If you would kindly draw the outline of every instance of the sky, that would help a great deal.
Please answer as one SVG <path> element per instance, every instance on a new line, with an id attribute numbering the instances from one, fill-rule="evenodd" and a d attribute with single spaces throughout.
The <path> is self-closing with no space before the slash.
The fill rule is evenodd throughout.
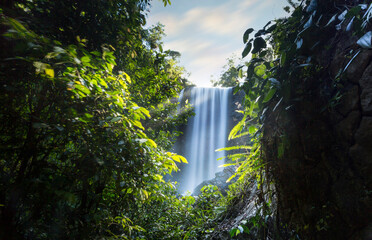
<path id="1" fill-rule="evenodd" d="M 152 0 L 152 5 L 147 20 L 147 26 L 155 25 L 158 22 L 162 23 L 165 27 L 166 36 L 163 40 L 164 44 L 163 49 L 165 50 L 170 49 L 181 53 L 180 65 L 184 66 L 191 75 L 187 78 L 193 83 L 200 87 L 207 87 L 211 86 L 211 79 L 217 79 L 227 61 L 226 59 L 234 55 L 240 57 L 244 47 L 242 38 L 246 29 L 251 28 L 258 30 L 262 28 L 268 21 L 280 18 L 287 15 L 283 8 L 288 5 L 286 0 L 171 0 L 171 5 L 164 6 L 160 0 Z"/>

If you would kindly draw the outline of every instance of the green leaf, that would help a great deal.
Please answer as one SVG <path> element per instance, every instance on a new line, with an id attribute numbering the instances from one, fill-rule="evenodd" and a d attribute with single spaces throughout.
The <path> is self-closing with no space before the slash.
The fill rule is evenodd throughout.
<path id="1" fill-rule="evenodd" d="M 83 96 L 88 95 L 90 94 L 90 90 L 86 87 L 84 86 L 79 82 L 75 81 L 74 87 L 79 90 L 79 91 L 84 94 L 82 94 L 78 93 Z"/>
<path id="2" fill-rule="evenodd" d="M 265 75 L 266 71 L 266 66 L 263 64 L 262 64 L 258 66 L 253 70 L 255 70 L 255 74 L 259 77 L 263 77 Z"/>
<path id="3" fill-rule="evenodd" d="M 255 35 L 253 36 L 258 37 L 259 37 L 265 34 L 266 34 L 266 33 L 265 29 L 260 29 L 260 31 L 259 29 Z"/>
<path id="4" fill-rule="evenodd" d="M 221 151 L 237 150 L 244 149 L 252 149 L 252 146 L 241 145 L 239 146 L 234 146 L 222 148 L 215 150 L 216 152 Z"/>
<path id="5" fill-rule="evenodd" d="M 149 195 L 147 191 L 143 189 L 139 189 L 141 190 L 139 191 L 141 200 L 145 200 L 148 199 Z"/>
<path id="6" fill-rule="evenodd" d="M 116 122 L 117 122 L 123 118 L 120 116 L 119 117 L 115 117 L 110 120 L 110 122 L 113 122 L 111 123 Z"/>
<path id="7" fill-rule="evenodd" d="M 188 163 L 188 162 L 185 157 L 184 157 L 180 155 L 178 155 L 180 159 L 183 163 Z"/>
<path id="8" fill-rule="evenodd" d="M 88 119 L 93 117 L 94 116 L 88 113 L 86 113 L 84 114 L 87 119 L 88 117 Z"/>
<path id="9" fill-rule="evenodd" d="M 361 6 L 356 6 L 352 8 L 347 12 L 347 14 L 345 16 L 346 19 L 348 19 L 358 15 L 359 13 L 360 15 L 361 10 Z"/>
<path id="10" fill-rule="evenodd" d="M 276 30 L 277 25 L 275 24 L 274 24 L 271 26 L 267 29 L 266 28 L 266 33 L 271 33 L 275 28 Z"/>
<path id="11" fill-rule="evenodd" d="M 143 127 L 141 122 L 139 121 L 129 119 L 130 122 L 135 126 L 143 130 L 144 130 L 144 127 Z"/>
<path id="12" fill-rule="evenodd" d="M 266 95 L 263 101 L 263 103 L 265 103 L 271 100 L 275 93 L 276 93 L 277 89 L 275 88 L 271 88 L 267 94 Z"/>
<path id="13" fill-rule="evenodd" d="M 55 52 L 50 52 L 44 57 L 47 59 L 51 59 L 56 57 L 61 53 Z"/>
<path id="14" fill-rule="evenodd" d="M 248 78 L 252 78 L 254 72 L 255 66 L 254 68 L 254 64 L 250 64 L 248 67 L 247 72 L 247 76 Z"/>
<path id="15" fill-rule="evenodd" d="M 174 154 L 175 155 L 171 155 L 172 159 L 180 163 L 182 162 L 183 163 L 188 163 L 188 161 L 184 157 L 180 155 Z"/>
<path id="16" fill-rule="evenodd" d="M 54 70 L 52 69 L 45 69 L 45 74 L 52 78 L 54 78 Z"/>
<path id="17" fill-rule="evenodd" d="M 245 115 L 241 121 L 236 125 L 233 128 L 230 132 L 228 139 L 229 140 L 234 139 L 238 132 L 240 132 L 242 130 L 245 123 L 245 122 L 247 115 Z"/>
<path id="18" fill-rule="evenodd" d="M 89 57 L 87 56 L 85 56 L 81 58 L 81 60 L 83 63 L 87 63 L 91 61 Z"/>
<path id="19" fill-rule="evenodd" d="M 106 88 L 108 88 L 108 86 L 105 80 L 104 80 L 100 77 L 97 79 L 100 85 Z"/>
<path id="20" fill-rule="evenodd" d="M 280 66 L 284 66 L 284 65 L 286 61 L 286 54 L 287 53 L 283 52 L 280 57 Z"/>
<path id="21" fill-rule="evenodd" d="M 10 23 L 15 30 L 19 32 L 27 32 L 27 29 L 18 21 L 12 18 L 8 18 L 9 23 Z"/>
<path id="22" fill-rule="evenodd" d="M 261 37 L 257 37 L 254 41 L 253 45 L 254 47 L 253 51 L 252 49 L 252 54 L 256 54 L 257 53 L 262 49 L 267 47 L 266 41 Z"/>
<path id="23" fill-rule="evenodd" d="M 151 139 L 147 139 L 147 141 L 149 144 L 151 146 L 155 148 L 157 148 L 157 144 L 155 143 L 156 142 Z"/>
<path id="24" fill-rule="evenodd" d="M 250 52 L 252 47 L 252 43 L 249 42 L 248 45 L 247 43 L 242 53 L 242 58 L 246 57 L 249 53 Z"/>
<path id="25" fill-rule="evenodd" d="M 253 32 L 253 28 L 250 28 L 246 30 L 243 36 L 243 42 L 244 44 L 247 43 L 249 36 L 249 34 Z"/>
<path id="26" fill-rule="evenodd" d="M 234 178 L 237 176 L 237 173 L 234 173 L 227 181 L 226 179 L 226 183 L 228 183 Z"/>
<path id="27" fill-rule="evenodd" d="M 151 117 L 149 111 L 146 109 L 142 107 L 141 106 L 138 110 L 144 114 L 149 118 Z"/>
<path id="28" fill-rule="evenodd" d="M 284 152 L 284 144 L 285 143 L 281 142 L 278 148 L 278 158 L 281 158 L 283 156 Z"/>
<path id="29" fill-rule="evenodd" d="M 222 168 L 235 165 L 238 163 L 227 163 L 229 164 L 225 164 L 218 166 L 220 167 L 224 167 Z"/>
<path id="30" fill-rule="evenodd" d="M 233 160 L 238 160 L 246 157 L 247 155 L 247 153 L 237 153 L 235 154 L 231 154 L 226 157 Z"/>
<path id="31" fill-rule="evenodd" d="M 257 128 L 256 127 L 252 125 L 252 126 L 249 127 L 249 132 L 250 134 L 254 134 L 257 130 Z"/>

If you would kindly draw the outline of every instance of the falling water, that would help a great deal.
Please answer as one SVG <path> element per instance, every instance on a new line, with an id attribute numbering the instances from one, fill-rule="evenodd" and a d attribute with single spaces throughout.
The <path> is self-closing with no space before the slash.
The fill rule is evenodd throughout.
<path id="1" fill-rule="evenodd" d="M 188 191 L 192 192 L 195 187 L 205 180 L 211 179 L 215 177 L 215 173 L 222 170 L 218 166 L 224 164 L 223 160 L 218 162 L 217 159 L 223 157 L 225 153 L 224 151 L 217 152 L 214 150 L 226 147 L 228 130 L 228 121 L 229 117 L 228 110 L 232 93 L 232 88 L 192 88 L 188 98 L 190 103 L 194 108 L 195 116 L 189 119 L 186 127 L 184 130 L 184 137 L 182 141 L 178 141 L 175 148 L 177 152 L 185 156 L 188 161 L 187 165 L 181 166 L 181 171 L 175 175 L 175 180 L 180 183 L 178 188 L 179 192 L 184 193 Z M 185 99 L 186 94 L 182 92 L 180 99 Z"/>

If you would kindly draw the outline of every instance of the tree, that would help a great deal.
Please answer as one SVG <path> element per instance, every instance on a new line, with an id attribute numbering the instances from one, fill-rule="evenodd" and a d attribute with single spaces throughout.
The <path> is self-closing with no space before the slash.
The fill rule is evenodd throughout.
<path id="1" fill-rule="evenodd" d="M 85 1 L 69 0 L 65 1 L 27 0 L 17 0 L 3 8 L 5 14 L 23 21 L 33 31 L 37 34 L 46 36 L 65 45 L 77 44 L 78 39 L 87 39 L 84 43 L 88 51 L 101 51 L 102 47 L 115 49 L 116 61 L 117 65 L 113 72 L 126 71 L 132 78 L 129 88 L 138 103 L 142 105 L 159 103 L 168 98 L 175 96 L 181 90 L 182 86 L 179 76 L 170 77 L 165 70 L 168 64 L 166 59 L 170 57 L 167 52 L 163 52 L 161 39 L 164 35 L 163 26 L 159 24 L 149 29 L 143 29 L 146 22 L 146 12 L 150 6 L 151 0 L 132 0 L 126 1 L 122 0 L 104 1 L 97 0 Z M 163 0 L 165 5 L 171 3 L 167 0 Z"/>
<path id="2" fill-rule="evenodd" d="M 231 87 L 236 86 L 239 82 L 239 71 L 237 67 L 237 63 L 236 62 L 237 60 L 235 56 L 231 56 L 231 57 L 227 59 L 227 63 L 223 67 L 223 71 L 220 75 L 219 79 L 217 80 L 213 80 L 212 78 L 211 83 L 212 83 L 214 87 L 220 86 L 221 87 Z"/>
<path id="3" fill-rule="evenodd" d="M 0 68 L 1 96 L 0 119 L 2 123 L 0 130 L 0 140 L 2 148 L 0 155 L 0 190 L 3 194 L 0 198 L 0 239 L 34 238 L 39 239 L 87 239 L 119 235 L 125 238 L 136 232 L 140 232 L 144 229 L 136 224 L 128 216 L 138 216 L 135 206 L 142 204 L 162 189 L 171 188 L 161 177 L 177 169 L 174 161 L 186 161 L 180 156 L 169 153 L 151 139 L 142 124 L 150 115 L 146 108 L 155 105 L 176 94 L 182 85 L 178 80 L 179 73 L 175 65 L 168 66 L 167 53 L 155 52 L 146 46 L 145 41 L 137 36 L 146 31 L 142 28 L 147 1 L 45 1 L 41 0 L 29 1 L 13 1 L 3 7 L 5 15 L 1 15 L 1 61 Z M 141 95 L 141 86 L 147 86 L 148 95 Z M 141 106 L 135 102 L 142 96 Z M 164 85 L 172 90 L 164 92 Z M 147 80 L 155 84 L 145 85 Z M 172 112 L 163 112 L 167 115 Z"/>

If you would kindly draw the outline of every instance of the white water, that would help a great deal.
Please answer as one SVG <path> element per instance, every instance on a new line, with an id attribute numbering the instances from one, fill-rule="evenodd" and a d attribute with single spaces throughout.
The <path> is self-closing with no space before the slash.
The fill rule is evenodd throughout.
<path id="1" fill-rule="evenodd" d="M 194 107 L 195 116 L 189 119 L 185 130 L 183 141 L 179 141 L 176 145 L 176 151 L 185 156 L 189 163 L 181 167 L 181 172 L 175 176 L 175 180 L 179 183 L 178 190 L 181 194 L 190 190 L 191 194 L 195 187 L 205 180 L 211 179 L 215 177 L 215 173 L 222 170 L 222 168 L 217 167 L 225 163 L 223 160 L 217 161 L 217 159 L 225 155 L 224 151 L 217 152 L 214 150 L 226 147 L 228 130 L 228 122 L 229 116 L 228 111 L 230 107 L 230 99 L 232 95 L 232 88 L 192 88 L 190 93 L 189 100 L 190 104 Z M 182 92 L 180 99 L 184 96 L 184 92 Z"/>

